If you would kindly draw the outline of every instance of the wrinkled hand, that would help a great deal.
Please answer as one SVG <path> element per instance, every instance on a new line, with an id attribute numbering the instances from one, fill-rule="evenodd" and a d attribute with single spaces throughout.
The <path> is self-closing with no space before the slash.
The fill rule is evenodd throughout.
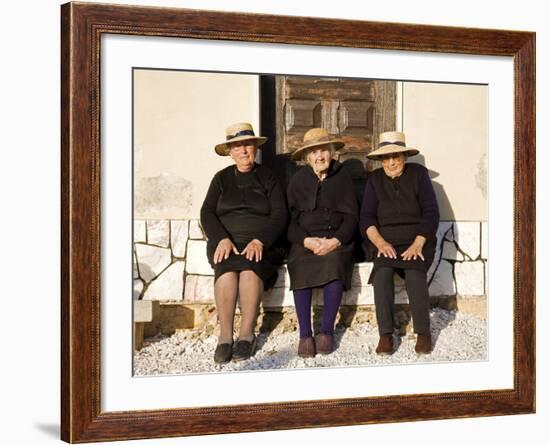
<path id="1" fill-rule="evenodd" d="M 228 259 L 229 255 L 233 252 L 235 254 L 239 254 L 239 253 L 236 247 L 233 243 L 229 238 L 223 238 L 218 244 L 214 253 L 213 260 L 214 264 L 220 263 L 224 260 Z"/>
<path id="2" fill-rule="evenodd" d="M 254 240 L 250 241 L 240 254 L 243 255 L 250 261 L 254 260 L 258 262 L 262 260 L 263 250 L 263 243 L 257 239 L 252 239 Z"/>
<path id="3" fill-rule="evenodd" d="M 321 239 L 316 237 L 306 237 L 304 240 L 304 247 L 312 251 L 314 253 L 316 249 L 321 246 Z"/>
<path id="4" fill-rule="evenodd" d="M 384 241 L 384 242 L 377 246 L 378 250 L 378 254 L 377 257 L 383 256 L 387 258 L 397 259 L 397 254 L 393 246 L 388 242 Z"/>
<path id="5" fill-rule="evenodd" d="M 320 245 L 314 250 L 314 254 L 321 256 L 325 255 L 333 251 L 338 248 L 341 244 L 339 240 L 336 238 L 324 238 L 320 239 Z"/>
<path id="6" fill-rule="evenodd" d="M 416 260 L 419 256 L 424 262 L 424 257 L 422 253 L 423 246 L 425 241 L 417 239 L 401 254 L 402 259 L 406 261 L 413 259 Z"/>

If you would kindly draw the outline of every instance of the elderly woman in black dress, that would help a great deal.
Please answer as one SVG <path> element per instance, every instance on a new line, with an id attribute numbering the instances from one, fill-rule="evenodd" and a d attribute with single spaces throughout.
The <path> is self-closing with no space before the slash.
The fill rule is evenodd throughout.
<path id="1" fill-rule="evenodd" d="M 266 141 L 265 137 L 255 136 L 251 125 L 247 123 L 234 124 L 226 130 L 226 141 L 215 146 L 217 155 L 232 157 L 234 164 L 221 170 L 213 177 L 201 210 L 201 223 L 207 236 L 207 257 L 215 272 L 214 292 L 220 327 L 220 333 L 213 360 L 218 363 L 224 363 L 230 360 L 243 360 L 249 358 L 254 352 L 256 340 L 254 333 L 262 291 L 273 285 L 277 277 L 277 257 L 274 243 L 286 227 L 287 209 L 283 190 L 271 171 L 255 162 L 258 147 Z M 237 298 L 240 306 L 241 322 L 237 341 L 233 348 L 233 327 Z"/>
<path id="2" fill-rule="evenodd" d="M 316 127 L 304 134 L 303 145 L 293 153 L 293 159 L 304 161 L 306 165 L 291 178 L 287 192 L 287 196 L 291 219 L 288 230 L 288 239 L 292 243 L 288 261 L 288 268 L 290 279 L 290 287 L 293 291 L 300 332 L 298 355 L 302 357 L 312 357 L 317 353 L 327 354 L 333 351 L 334 324 L 344 290 L 350 289 L 353 266 L 353 237 L 358 223 L 358 204 L 355 197 L 352 178 L 339 162 L 333 159 L 334 153 L 344 146 L 343 142 L 332 139 L 326 130 Z M 312 288 L 322 287 L 324 300 L 322 322 L 319 333 L 314 340 L 311 324 Z"/>
<path id="3" fill-rule="evenodd" d="M 418 354 L 429 354 L 432 349 L 430 330 L 429 299 L 427 280 L 427 272 L 433 260 L 436 243 L 436 233 L 439 221 L 439 211 L 435 193 L 427 169 L 422 165 L 415 163 L 406 163 L 406 157 L 418 154 L 419 150 L 405 146 L 405 135 L 401 132 L 385 132 L 380 135 L 379 148 L 366 156 L 370 159 L 382 161 L 382 167 L 374 171 L 369 175 L 365 190 L 360 219 L 360 230 L 365 238 L 367 248 L 373 247 L 377 252 L 369 282 L 373 283 L 377 319 L 380 339 L 375 352 L 386 355 L 393 353 L 394 305 L 394 272 L 404 277 L 412 314 L 414 331 L 417 335 L 415 350 Z"/>

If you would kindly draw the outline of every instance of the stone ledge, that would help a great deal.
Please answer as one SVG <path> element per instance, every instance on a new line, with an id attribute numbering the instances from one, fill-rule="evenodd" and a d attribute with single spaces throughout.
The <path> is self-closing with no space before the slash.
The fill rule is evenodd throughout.
<path id="1" fill-rule="evenodd" d="M 161 303 L 157 301 L 147 301 L 157 305 L 157 309 L 153 314 L 151 322 L 145 323 L 134 323 L 142 326 L 144 337 L 151 337 L 158 334 L 171 335 L 179 330 L 192 329 L 200 329 L 209 335 L 218 332 L 217 314 L 214 304 L 186 304 L 181 302 Z M 269 332 L 274 334 L 295 331 L 298 327 L 294 306 L 267 307 L 262 306 L 258 317 L 257 328 L 258 332 Z M 487 315 L 487 302 L 486 297 L 473 296 L 468 298 L 451 296 L 429 298 L 432 309 L 436 307 L 447 310 L 456 310 L 486 319 Z M 366 322 L 376 324 L 374 305 L 342 305 L 339 310 L 336 325 L 342 328 L 350 327 L 355 322 Z M 397 328 L 403 336 L 412 330 L 409 304 L 396 304 L 396 319 L 398 324 Z M 317 326 L 320 322 L 322 314 L 322 306 L 314 304 L 312 308 L 313 316 L 313 327 Z M 235 319 L 235 332 L 239 330 L 240 320 L 240 315 L 237 307 Z"/>

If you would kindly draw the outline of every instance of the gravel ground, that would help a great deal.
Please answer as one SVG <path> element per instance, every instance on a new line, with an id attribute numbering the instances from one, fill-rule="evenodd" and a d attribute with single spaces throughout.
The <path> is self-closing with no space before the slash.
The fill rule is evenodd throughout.
<path id="1" fill-rule="evenodd" d="M 213 356 L 218 337 L 199 331 L 182 331 L 170 336 L 158 336 L 144 340 L 144 347 L 134 355 L 134 370 L 136 376 L 169 375 L 189 373 L 221 372 L 249 370 L 326 367 L 360 366 L 432 362 L 481 361 L 487 359 L 487 328 L 485 320 L 476 316 L 454 311 L 448 311 L 436 308 L 431 313 L 431 325 L 434 348 L 432 354 L 427 356 L 417 356 L 414 350 L 416 338 L 415 334 L 408 334 L 402 337 L 395 337 L 398 345 L 397 351 L 392 356 L 379 356 L 374 352 L 378 339 L 376 327 L 369 323 L 355 323 L 349 328 L 337 328 L 335 335 L 336 350 L 332 354 L 303 359 L 297 356 L 298 334 L 294 332 L 263 334 L 258 335 L 256 353 L 250 360 L 219 365 L 214 363 Z"/>

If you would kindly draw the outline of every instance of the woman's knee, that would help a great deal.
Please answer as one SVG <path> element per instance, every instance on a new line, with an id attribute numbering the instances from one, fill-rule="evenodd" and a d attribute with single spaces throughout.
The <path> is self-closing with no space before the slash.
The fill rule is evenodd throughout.
<path id="1" fill-rule="evenodd" d="M 427 276 L 426 272 L 422 270 L 412 269 L 407 269 L 409 270 L 405 270 L 405 282 L 414 283 L 423 283 L 427 284 Z"/>
<path id="2" fill-rule="evenodd" d="M 244 270 L 239 272 L 239 281 L 241 282 L 245 281 L 248 282 L 261 283 L 262 281 L 260 277 L 252 270 Z"/>

